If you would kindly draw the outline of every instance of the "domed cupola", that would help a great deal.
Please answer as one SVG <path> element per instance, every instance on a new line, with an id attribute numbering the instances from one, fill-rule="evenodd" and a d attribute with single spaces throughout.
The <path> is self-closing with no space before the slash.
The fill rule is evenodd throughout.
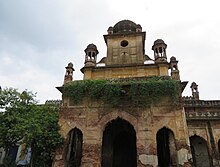
<path id="1" fill-rule="evenodd" d="M 137 32 L 137 27 L 139 31 L 141 26 L 136 24 L 136 23 L 133 22 L 129 20 L 123 20 L 121 21 L 120 21 L 114 25 L 113 29 L 113 33 L 116 34 L 133 33 Z"/>
<path id="2" fill-rule="evenodd" d="M 85 56 L 85 66 L 95 66 L 97 58 L 97 54 L 99 53 L 95 44 L 89 44 L 85 50 L 86 55 Z"/>
<path id="3" fill-rule="evenodd" d="M 72 81 L 73 79 L 73 71 L 75 71 L 73 67 L 73 63 L 69 62 L 71 63 L 68 63 L 67 67 L 65 67 L 66 69 L 66 73 L 64 77 L 64 84 L 65 84 Z"/>
<path id="4" fill-rule="evenodd" d="M 199 100 L 199 95 L 198 86 L 194 81 L 191 85 L 191 87 L 190 87 L 192 92 L 192 96 L 195 100 Z"/>
<path id="5" fill-rule="evenodd" d="M 165 43 L 162 39 L 156 39 L 158 40 L 154 41 L 154 43 L 152 47 L 152 49 L 154 52 L 154 57 L 156 62 L 163 62 L 167 61 L 167 57 L 166 52 L 167 45 Z"/>
<path id="6" fill-rule="evenodd" d="M 170 59 L 170 63 L 171 75 L 172 79 L 179 80 L 180 80 L 180 77 L 178 67 L 178 62 L 174 56 L 173 55 Z"/>

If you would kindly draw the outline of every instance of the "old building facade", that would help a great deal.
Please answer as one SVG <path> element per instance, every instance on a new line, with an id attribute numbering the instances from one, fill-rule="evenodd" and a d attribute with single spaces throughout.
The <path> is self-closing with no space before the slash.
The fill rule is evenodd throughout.
<path id="1" fill-rule="evenodd" d="M 178 62 L 174 56 L 169 58 L 166 52 L 167 44 L 161 39 L 157 39 L 153 44 L 152 49 L 155 56 L 152 60 L 145 52 L 145 33 L 140 25 L 128 20 L 123 20 L 108 28 L 107 33 L 104 37 L 107 48 L 107 55 L 97 62 L 98 50 L 96 44 L 89 44 L 85 50 L 85 62 L 84 66 L 81 70 L 84 75 L 83 81 L 74 81 L 73 76 L 74 69 L 72 62 L 67 65 L 64 79 L 64 83 L 61 87 L 57 87 L 62 94 L 62 103 L 60 114 L 59 123 L 61 127 L 61 133 L 65 139 L 64 146 L 57 151 L 53 163 L 53 167 L 131 167 L 179 167 L 194 166 L 201 167 L 218 166 L 219 154 L 220 124 L 218 119 L 220 111 L 220 101 L 203 101 L 199 100 L 198 84 L 192 83 L 192 97 L 182 97 L 181 94 L 188 82 L 181 82 L 178 67 Z M 152 79 L 154 84 L 150 89 L 149 96 L 140 96 L 136 94 L 131 97 L 133 84 L 139 83 L 139 90 L 146 86 Z M 78 91 L 66 88 L 74 84 L 79 86 L 84 81 L 107 81 L 108 83 L 101 89 L 102 84 L 94 85 L 99 82 L 91 82 L 89 88 L 81 87 L 84 91 Z M 178 97 L 174 104 L 166 92 L 175 87 L 160 87 L 164 83 L 170 84 L 175 83 L 179 89 L 174 93 Z M 120 95 L 113 91 L 118 83 L 121 84 Z M 97 93 L 97 89 L 104 91 L 93 97 L 88 90 Z M 117 105 L 112 106 L 107 103 L 117 102 Z M 147 105 L 141 106 L 143 101 L 148 101 Z M 83 96 L 80 102 L 75 101 L 81 96 Z M 111 97 L 104 100 L 100 97 Z M 157 98 L 158 93 L 162 96 Z M 115 101 L 116 96 L 120 97 Z M 108 91 L 112 88 L 112 92 Z"/>

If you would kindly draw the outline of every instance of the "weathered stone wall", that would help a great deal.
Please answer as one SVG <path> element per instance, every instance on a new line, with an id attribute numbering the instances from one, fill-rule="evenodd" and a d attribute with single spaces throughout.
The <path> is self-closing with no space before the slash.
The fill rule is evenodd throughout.
<path id="1" fill-rule="evenodd" d="M 95 67 L 84 67 L 84 79 L 102 79 L 121 78 L 125 78 L 149 76 L 168 76 L 168 70 L 169 64 L 167 63 L 163 63 L 165 64 L 151 64 L 135 66 L 136 67 L 132 66 L 118 67 L 111 66 L 111 68 Z"/>
<path id="2" fill-rule="evenodd" d="M 135 34 L 124 35 L 112 36 L 108 36 L 107 39 L 107 60 L 106 64 L 108 65 L 121 64 L 119 65 L 125 64 L 142 63 L 144 59 L 144 55 L 143 50 L 144 46 L 143 45 L 143 36 L 146 34 L 144 33 L 139 33 Z M 124 40 L 128 41 L 128 45 L 125 47 L 121 46 L 121 41 L 126 41 Z"/>
<path id="3" fill-rule="evenodd" d="M 83 135 L 83 154 L 81 166 L 84 167 L 101 167 L 101 161 L 102 137 L 106 126 L 109 122 L 118 118 L 118 117 L 125 120 L 131 124 L 136 132 L 136 138 L 138 167 L 144 166 L 145 167 L 157 167 L 158 163 L 157 154 L 157 146 L 156 135 L 159 130 L 164 127 L 169 128 L 174 134 L 177 153 L 177 161 L 180 166 L 187 166 L 188 160 L 190 158 L 190 153 L 188 140 L 188 134 L 184 123 L 185 117 L 183 109 L 181 106 L 171 106 L 163 99 L 160 104 L 145 108 L 132 108 L 128 104 L 118 108 L 106 107 L 103 106 L 102 102 L 92 102 L 85 98 L 83 104 L 72 106 L 67 99 L 64 99 L 64 104 L 61 109 L 59 123 L 61 126 L 61 133 L 66 139 L 70 130 L 76 127 L 82 131 Z M 64 165 L 65 155 L 65 143 L 64 147 L 57 151 L 53 167 L 61 167 Z"/>
<path id="4" fill-rule="evenodd" d="M 202 101 L 194 102 L 192 105 L 189 100 L 186 107 L 185 107 L 187 119 L 187 124 L 190 138 L 191 137 L 196 136 L 200 137 L 206 141 L 207 145 L 208 153 L 210 157 L 211 164 L 216 167 L 220 165 L 219 149 L 218 142 L 220 138 L 220 124 L 219 120 L 220 108 L 217 102 L 218 101 Z"/>

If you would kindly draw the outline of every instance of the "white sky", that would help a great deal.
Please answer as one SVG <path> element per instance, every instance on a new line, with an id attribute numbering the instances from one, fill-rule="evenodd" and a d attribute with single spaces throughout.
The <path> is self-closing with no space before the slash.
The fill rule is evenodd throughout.
<path id="1" fill-rule="evenodd" d="M 190 81 L 183 95 L 191 95 L 190 88 L 190 84 L 194 81 L 199 85 L 200 99 L 210 100 L 213 99 L 220 99 L 220 89 L 218 89 L 220 78 L 219 72 L 220 70 L 220 19 L 219 0 L 157 0 L 93 0 L 91 1 L 85 0 L 0 0 L 0 84 L 2 88 L 9 87 L 17 88 L 21 91 L 27 89 L 37 93 L 37 98 L 42 104 L 48 99 L 61 99 L 61 93 L 54 87 L 62 85 L 66 66 L 69 62 L 73 62 L 75 70 L 74 75 L 74 79 L 82 79 L 82 74 L 80 70 L 84 65 L 84 50 L 89 43 L 93 43 L 97 45 L 99 51 L 98 60 L 106 55 L 106 48 L 103 35 L 107 33 L 108 26 L 114 26 L 119 20 L 129 19 L 142 26 L 143 31 L 146 31 L 146 44 L 145 48 L 146 54 L 153 58 L 153 52 L 151 48 L 154 41 L 159 38 L 163 39 L 168 46 L 167 50 L 168 58 L 175 56 L 179 61 L 179 68 L 182 81 Z"/>

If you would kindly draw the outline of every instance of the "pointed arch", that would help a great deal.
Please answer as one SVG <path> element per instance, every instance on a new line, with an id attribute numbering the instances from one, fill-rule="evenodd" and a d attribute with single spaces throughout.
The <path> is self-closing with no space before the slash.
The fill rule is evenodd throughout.
<path id="1" fill-rule="evenodd" d="M 190 145 L 193 158 L 193 163 L 195 167 L 209 167 L 211 166 L 211 162 L 210 155 L 209 155 L 207 143 L 205 139 L 199 136 L 195 135 L 190 137 Z"/>
<path id="2" fill-rule="evenodd" d="M 111 112 L 102 117 L 100 121 L 99 122 L 100 127 L 102 132 L 106 129 L 105 128 L 110 121 L 110 120 L 114 120 L 118 118 L 120 118 L 130 123 L 130 125 L 131 123 L 135 131 L 137 131 L 137 126 L 138 122 L 136 117 L 132 115 L 127 112 L 122 111 L 118 112 L 120 111 L 114 111 L 112 112 Z"/>
<path id="3" fill-rule="evenodd" d="M 69 131 L 67 139 L 66 155 L 65 158 L 65 167 L 80 167 L 81 164 L 82 152 L 83 134 L 81 130 L 76 127 Z"/>
<path id="4" fill-rule="evenodd" d="M 127 121 L 118 117 L 118 118 L 115 119 L 107 123 L 107 124 L 103 133 L 102 146 L 102 166 L 105 167 L 136 167 L 137 165 L 137 158 L 136 137 L 136 131 L 135 131 L 133 126 Z"/>
<path id="5" fill-rule="evenodd" d="M 173 131 L 165 127 L 164 127 L 159 130 L 158 131 L 156 135 L 157 145 L 157 150 L 158 162 L 158 166 L 161 167 L 177 166 L 178 164 L 177 153 L 175 139 Z"/>

